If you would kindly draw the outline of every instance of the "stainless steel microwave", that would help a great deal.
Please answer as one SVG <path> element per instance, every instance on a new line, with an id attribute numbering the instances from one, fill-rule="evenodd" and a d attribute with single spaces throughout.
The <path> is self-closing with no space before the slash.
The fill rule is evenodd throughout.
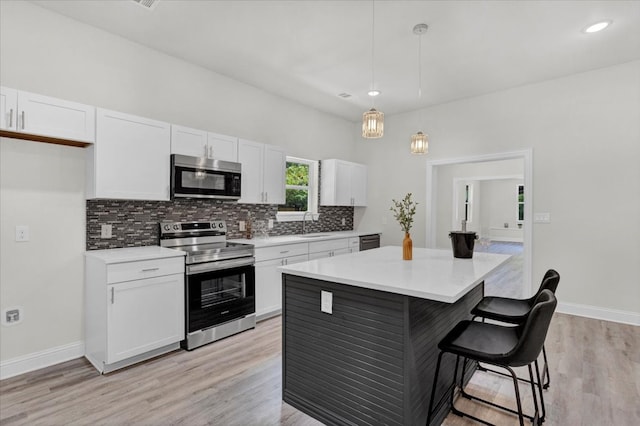
<path id="1" fill-rule="evenodd" d="M 171 154 L 171 199 L 178 197 L 189 198 L 212 198 L 238 200 L 241 196 L 241 164 L 239 163 L 196 157 Z"/>

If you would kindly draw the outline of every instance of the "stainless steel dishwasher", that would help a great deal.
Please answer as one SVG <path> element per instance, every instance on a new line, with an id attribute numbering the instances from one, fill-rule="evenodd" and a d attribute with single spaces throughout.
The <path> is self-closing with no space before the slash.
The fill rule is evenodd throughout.
<path id="1" fill-rule="evenodd" d="M 372 234 L 370 235 L 363 235 L 359 237 L 359 247 L 360 251 L 372 249 L 380 247 L 380 234 Z"/>

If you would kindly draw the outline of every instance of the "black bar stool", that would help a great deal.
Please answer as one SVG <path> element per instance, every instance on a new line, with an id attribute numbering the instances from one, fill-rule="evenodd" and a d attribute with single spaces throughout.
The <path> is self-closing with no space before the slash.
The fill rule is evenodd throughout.
<path id="1" fill-rule="evenodd" d="M 542 349 L 557 302 L 553 292 L 544 289 L 536 300 L 524 324 L 516 326 L 506 326 L 489 323 L 464 320 L 458 323 L 438 344 L 440 351 L 437 363 L 428 411 L 427 425 L 430 424 L 439 372 L 442 358 L 446 352 L 457 356 L 450 399 L 451 409 L 454 414 L 467 417 L 490 426 L 488 422 L 457 409 L 454 404 L 455 385 L 460 357 L 463 357 L 463 369 L 459 385 L 461 393 L 466 398 L 479 401 L 518 415 L 520 425 L 524 426 L 524 417 L 528 418 L 535 424 L 543 424 L 538 407 L 537 393 L 542 399 L 542 389 L 537 359 Z M 511 375 L 514 385 L 517 407 L 517 411 L 482 399 L 465 392 L 463 382 L 466 359 L 482 362 L 506 369 Z M 523 414 L 517 377 L 512 367 L 528 366 L 529 375 L 534 405 L 534 412 L 533 416 Z M 537 383 L 533 377 L 532 364 L 535 364 Z"/>
<path id="2" fill-rule="evenodd" d="M 525 322 L 534 302 L 543 290 L 549 290 L 555 294 L 560 278 L 559 273 L 553 269 L 549 269 L 545 274 L 537 293 L 532 297 L 528 299 L 516 299 L 497 297 L 485 297 L 472 309 L 471 313 L 474 317 L 480 317 L 507 323 L 510 324 L 521 324 Z M 548 388 L 550 384 L 550 379 L 546 349 L 544 345 L 542 349 L 544 360 L 543 372 L 542 376 L 544 389 Z M 496 373 L 506 375 L 505 373 L 494 371 L 479 367 L 482 370 L 492 371 Z"/>

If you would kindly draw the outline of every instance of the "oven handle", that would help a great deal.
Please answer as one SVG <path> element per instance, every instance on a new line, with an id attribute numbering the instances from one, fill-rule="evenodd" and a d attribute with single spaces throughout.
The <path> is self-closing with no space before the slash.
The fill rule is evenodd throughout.
<path id="1" fill-rule="evenodd" d="M 242 258 L 234 259 L 211 262 L 208 262 L 186 266 L 186 275 L 193 275 L 199 273 L 214 271 L 238 267 L 246 266 L 250 266 L 254 265 L 255 261 L 255 257 L 244 257 Z"/>

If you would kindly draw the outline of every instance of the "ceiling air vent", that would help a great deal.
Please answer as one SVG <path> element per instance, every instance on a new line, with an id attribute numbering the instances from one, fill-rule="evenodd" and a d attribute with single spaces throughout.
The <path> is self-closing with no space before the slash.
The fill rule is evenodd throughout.
<path id="1" fill-rule="evenodd" d="M 159 1 L 160 0 L 131 0 L 135 3 L 146 8 L 146 9 L 153 10 Z"/>
<path id="2" fill-rule="evenodd" d="M 347 93 L 341 93 L 336 96 L 338 96 L 342 98 L 346 98 L 344 99 L 351 97 L 351 95 Z"/>

